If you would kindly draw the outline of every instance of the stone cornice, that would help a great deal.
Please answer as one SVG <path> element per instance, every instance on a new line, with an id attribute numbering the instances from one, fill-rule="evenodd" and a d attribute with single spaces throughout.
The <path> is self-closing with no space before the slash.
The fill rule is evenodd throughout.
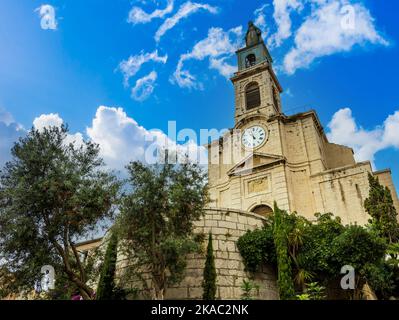
<path id="1" fill-rule="evenodd" d="M 241 71 L 236 72 L 232 78 L 230 79 L 233 83 L 239 80 L 261 72 L 262 71 L 268 70 L 270 73 L 277 87 L 281 94 L 283 91 L 283 89 L 271 65 L 267 62 L 263 62 L 254 66 Z"/>
<path id="2" fill-rule="evenodd" d="M 221 208 L 217 207 L 219 208 L 206 207 L 204 210 L 210 212 L 208 211 L 216 213 L 228 215 L 230 213 L 235 213 L 243 216 L 259 218 L 257 219 L 267 222 L 268 220 L 264 217 L 255 213 L 250 212 L 237 209 Z"/>
<path id="3" fill-rule="evenodd" d="M 275 120 L 279 120 L 283 122 L 283 123 L 287 123 L 294 122 L 300 119 L 304 119 L 310 117 L 312 117 L 316 126 L 316 127 L 323 138 L 327 143 L 328 141 L 324 129 L 321 123 L 316 111 L 312 109 L 306 112 L 299 113 L 292 115 L 288 116 L 284 114 L 283 113 L 272 116 L 268 119 L 268 122 L 271 122 Z"/>
<path id="4" fill-rule="evenodd" d="M 363 166 L 369 166 L 371 170 L 372 166 L 370 161 L 365 161 L 363 162 L 359 162 L 355 164 L 337 168 L 332 169 L 320 172 L 321 173 L 317 173 L 310 176 L 311 178 L 325 175 L 329 174 L 340 173 L 338 172 L 343 172 L 346 170 L 348 170 L 362 167 Z"/>

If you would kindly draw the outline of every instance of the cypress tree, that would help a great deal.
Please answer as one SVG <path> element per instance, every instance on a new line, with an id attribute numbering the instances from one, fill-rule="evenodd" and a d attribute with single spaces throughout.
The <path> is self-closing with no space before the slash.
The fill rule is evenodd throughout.
<path id="1" fill-rule="evenodd" d="M 113 300 L 114 298 L 115 283 L 114 282 L 116 266 L 118 238 L 115 232 L 112 232 L 107 248 L 101 273 L 96 296 L 97 300 Z"/>
<path id="2" fill-rule="evenodd" d="M 203 300 L 215 300 L 217 287 L 216 286 L 216 279 L 217 275 L 216 272 L 214 255 L 213 248 L 212 233 L 209 234 L 209 239 L 208 243 L 206 261 L 204 270 L 203 289 Z"/>
<path id="3" fill-rule="evenodd" d="M 286 300 L 293 299 L 295 294 L 294 285 L 292 278 L 292 273 L 291 262 L 288 251 L 288 241 L 287 232 L 284 219 L 284 212 L 279 209 L 276 203 L 274 205 L 274 239 L 277 257 L 278 279 L 278 284 L 280 296 L 280 300 Z"/>
<path id="4" fill-rule="evenodd" d="M 369 198 L 365 200 L 365 208 L 368 214 L 373 218 L 369 221 L 381 237 L 388 239 L 389 243 L 397 242 L 399 239 L 399 225 L 397 219 L 397 213 L 393 203 L 392 195 L 389 189 L 381 185 L 378 178 L 369 174 L 369 186 L 370 184 Z"/>

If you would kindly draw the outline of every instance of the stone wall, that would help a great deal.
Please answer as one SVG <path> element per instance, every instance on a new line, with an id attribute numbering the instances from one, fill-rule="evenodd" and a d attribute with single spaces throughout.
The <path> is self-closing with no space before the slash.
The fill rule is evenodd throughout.
<path id="1" fill-rule="evenodd" d="M 243 280 L 251 280 L 259 286 L 259 290 L 253 295 L 255 299 L 266 300 L 273 300 L 278 299 L 278 291 L 275 271 L 265 266 L 262 271 L 254 274 L 244 271 L 244 265 L 236 245 L 237 239 L 248 230 L 252 230 L 263 227 L 264 222 L 264 218 L 257 215 L 236 210 L 226 209 L 207 209 L 207 214 L 203 219 L 196 223 L 196 232 L 207 234 L 212 231 L 213 237 L 213 244 L 217 277 L 217 299 L 228 300 L 239 300 L 243 292 L 241 288 Z M 170 300 L 179 299 L 190 299 L 197 300 L 202 299 L 203 289 L 202 290 L 203 273 L 205 262 L 205 255 L 196 254 L 188 256 L 188 264 L 183 281 L 178 285 L 168 288 L 165 298 Z M 119 275 L 123 278 L 123 271 L 127 261 L 120 257 L 118 263 Z M 140 287 L 139 281 L 134 283 L 126 284 L 127 287 Z M 207 241 L 205 241 L 203 251 L 206 252 Z M 147 275 L 143 272 L 143 278 L 148 279 Z"/>
<path id="2" fill-rule="evenodd" d="M 325 144 L 326 156 L 326 160 L 328 168 L 331 169 L 338 168 L 350 165 L 355 165 L 356 163 L 354 157 L 353 151 L 351 148 L 331 143 L 327 143 Z"/>
<path id="3" fill-rule="evenodd" d="M 395 186 L 393 182 L 392 176 L 390 170 L 382 170 L 384 171 L 373 172 L 374 176 L 378 177 L 380 183 L 384 186 L 389 188 L 393 199 L 394 205 L 398 213 L 399 213 L 399 201 Z"/>
<path id="4" fill-rule="evenodd" d="M 364 208 L 364 201 L 369 195 L 369 191 L 368 174 L 372 172 L 371 164 L 368 161 L 351 166 L 344 167 L 336 170 L 329 170 L 311 177 L 312 189 L 316 202 L 316 211 L 321 213 L 330 212 L 341 218 L 343 224 L 356 224 L 363 225 L 368 223 L 369 217 Z"/>

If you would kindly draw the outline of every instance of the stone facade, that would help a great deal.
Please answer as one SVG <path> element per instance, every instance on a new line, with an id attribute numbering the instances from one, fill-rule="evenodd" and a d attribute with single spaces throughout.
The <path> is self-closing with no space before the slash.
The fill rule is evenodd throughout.
<path id="1" fill-rule="evenodd" d="M 264 212 L 270 212 L 275 200 L 281 209 L 299 213 L 312 221 L 316 212 L 330 212 L 341 218 L 344 224 L 366 224 L 369 218 L 364 208 L 364 201 L 369 194 L 368 172 L 378 177 L 381 183 L 391 190 L 395 206 L 399 212 L 399 200 L 389 170 L 373 172 L 370 162 L 356 163 L 353 150 L 345 146 L 329 143 L 316 112 L 313 110 L 287 117 L 282 111 L 280 96 L 282 89 L 273 70 L 271 59 L 266 54 L 255 58 L 260 62 L 245 68 L 241 62 L 239 71 L 232 78 L 235 90 L 235 126 L 220 139 L 208 145 L 209 165 L 209 183 L 212 202 L 211 206 L 215 208 L 229 208 L 250 212 L 259 212 L 259 207 L 265 207 Z M 252 148 L 247 147 L 242 139 L 243 133 L 255 127 L 263 128 L 267 135 L 260 144 Z M 260 102 L 256 107 L 250 106 L 254 87 L 258 87 Z M 245 61 L 244 53 L 253 52 L 261 55 L 265 50 L 250 49 L 238 51 L 239 61 Z M 262 40 L 255 47 L 265 47 Z M 247 93 L 250 86 L 251 92 Z"/>

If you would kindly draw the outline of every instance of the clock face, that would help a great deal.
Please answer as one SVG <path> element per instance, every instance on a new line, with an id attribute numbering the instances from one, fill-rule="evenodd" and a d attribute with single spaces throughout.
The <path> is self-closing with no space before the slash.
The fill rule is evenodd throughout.
<path id="1" fill-rule="evenodd" d="M 264 128 L 260 126 L 254 126 L 245 130 L 243 135 L 242 138 L 242 142 L 245 147 L 250 148 L 254 148 L 258 147 L 263 144 L 263 143 L 266 139 L 266 132 Z"/>

